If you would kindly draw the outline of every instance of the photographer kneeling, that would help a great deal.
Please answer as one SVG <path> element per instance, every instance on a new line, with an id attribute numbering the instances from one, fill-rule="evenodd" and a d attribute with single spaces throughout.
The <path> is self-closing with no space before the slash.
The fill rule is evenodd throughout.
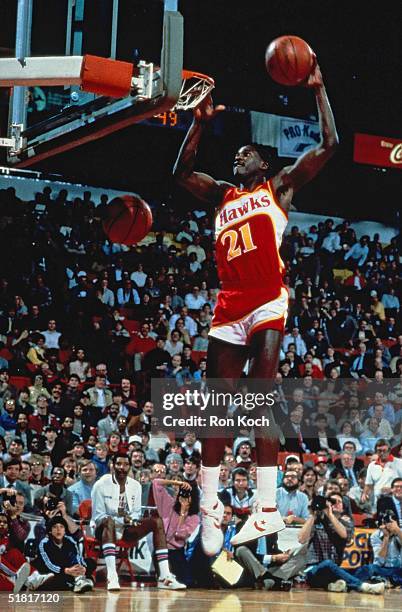
<path id="1" fill-rule="evenodd" d="M 384 583 L 372 584 L 366 583 L 339 567 L 343 557 L 343 553 L 347 542 L 353 535 L 353 525 L 351 519 L 344 511 L 342 495 L 333 493 L 326 497 L 320 496 L 313 497 L 310 507 L 311 515 L 301 529 L 299 536 L 299 543 L 303 544 L 308 543 L 307 554 L 307 566 L 305 572 L 307 584 L 314 588 L 326 588 L 330 591 L 337 592 L 345 592 L 349 589 L 371 594 L 382 594 L 384 590 Z"/>

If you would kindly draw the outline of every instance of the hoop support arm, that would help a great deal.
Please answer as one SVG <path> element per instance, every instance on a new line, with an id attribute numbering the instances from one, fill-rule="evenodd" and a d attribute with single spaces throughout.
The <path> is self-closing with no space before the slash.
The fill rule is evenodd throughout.
<path id="1" fill-rule="evenodd" d="M 35 57 L 28 57 L 23 60 L 15 58 L 0 58 L 0 87 L 27 86 L 52 86 L 79 85 L 86 91 L 110 97 L 120 98 L 128 96 L 131 92 L 133 71 L 133 64 L 125 62 L 89 55 L 83 56 Z"/>

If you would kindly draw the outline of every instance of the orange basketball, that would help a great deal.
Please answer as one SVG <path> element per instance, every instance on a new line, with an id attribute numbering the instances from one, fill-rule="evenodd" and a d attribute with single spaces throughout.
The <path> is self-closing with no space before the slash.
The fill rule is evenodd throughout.
<path id="1" fill-rule="evenodd" d="M 286 35 L 274 39 L 269 45 L 266 51 L 265 60 L 267 70 L 272 79 L 281 84 L 290 86 L 294 86 L 298 85 L 307 79 L 311 72 L 314 65 L 314 53 L 309 45 L 302 39 L 296 36 Z"/>
<path id="2" fill-rule="evenodd" d="M 134 195 L 125 195 L 123 196 L 114 198 L 106 208 L 103 219 L 103 228 L 109 240 L 113 242 L 128 245 L 132 245 L 138 243 L 147 235 L 151 228 L 153 219 L 151 210 L 148 204 L 138 196 Z"/>

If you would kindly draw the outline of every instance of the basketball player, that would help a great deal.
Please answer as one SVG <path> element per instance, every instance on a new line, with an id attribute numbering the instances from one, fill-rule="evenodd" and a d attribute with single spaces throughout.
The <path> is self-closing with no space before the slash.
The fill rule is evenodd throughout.
<path id="1" fill-rule="evenodd" d="M 267 379 L 267 387 L 275 379 L 288 306 L 288 295 L 281 278 L 284 267 L 279 255 L 282 238 L 288 220 L 287 216 L 294 193 L 315 177 L 334 153 L 338 142 L 336 127 L 317 61 L 306 84 L 315 94 L 319 117 L 321 141 L 318 145 L 301 156 L 293 166 L 285 167 L 273 176 L 270 160 L 257 145 L 242 146 L 235 155 L 233 171 L 237 186 L 224 181 L 217 181 L 206 174 L 194 171 L 197 150 L 204 127 L 225 107 L 214 107 L 210 95 L 194 111 L 194 119 L 180 151 L 173 173 L 179 184 L 203 201 L 216 208 L 215 229 L 217 267 L 222 286 L 217 302 L 211 327 L 207 361 L 207 379 L 220 379 L 219 392 L 233 389 L 249 358 L 249 379 Z M 236 545 L 279 531 L 286 527 L 276 507 L 278 431 L 274 423 L 271 427 L 255 428 L 257 462 L 257 500 L 252 514 L 231 542 Z M 204 439 L 202 450 L 202 478 L 203 500 L 202 539 L 205 554 L 213 556 L 222 548 L 222 533 L 220 526 L 224 509 L 217 497 L 220 466 L 226 441 L 219 439 Z"/>

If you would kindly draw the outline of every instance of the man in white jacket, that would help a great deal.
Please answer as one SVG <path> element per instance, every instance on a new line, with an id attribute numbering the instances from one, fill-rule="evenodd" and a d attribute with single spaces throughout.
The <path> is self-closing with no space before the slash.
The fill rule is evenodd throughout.
<path id="1" fill-rule="evenodd" d="M 95 536 L 101 543 L 107 571 L 107 590 L 120 590 L 116 567 L 116 540 L 121 539 L 136 542 L 152 531 L 155 554 L 159 569 L 158 588 L 174 590 L 185 589 L 185 585 L 179 583 L 169 570 L 167 545 L 162 520 L 154 517 L 141 519 L 141 486 L 139 482 L 127 476 L 131 466 L 129 459 L 124 453 L 117 453 L 113 458 L 113 474 L 106 474 L 95 483 L 92 490 L 92 517 L 91 524 L 95 530 Z"/>

